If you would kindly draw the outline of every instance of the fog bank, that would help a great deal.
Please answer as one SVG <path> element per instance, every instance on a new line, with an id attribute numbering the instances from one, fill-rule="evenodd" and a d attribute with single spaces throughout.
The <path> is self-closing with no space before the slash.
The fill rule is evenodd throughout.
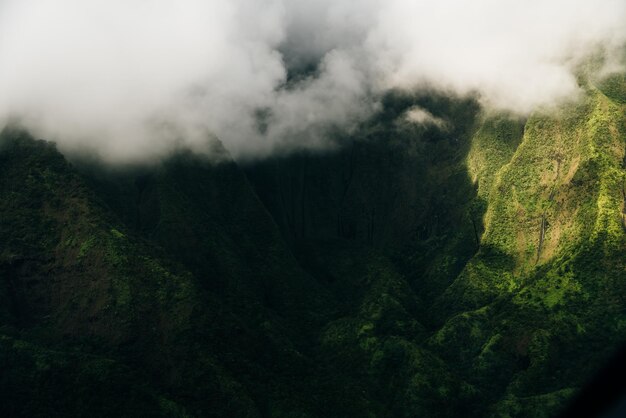
<path id="1" fill-rule="evenodd" d="M 92 152 L 109 161 L 137 161 L 156 158 L 182 147 L 204 153 L 218 137 L 235 158 L 257 158 L 294 149 L 327 147 L 329 131 L 353 129 L 379 109 L 378 99 L 389 89 L 415 90 L 425 86 L 459 94 L 478 94 L 484 106 L 522 113 L 575 96 L 578 90 L 575 75 L 576 67 L 591 54 L 603 51 L 611 70 L 622 68 L 619 58 L 626 44 L 626 2 L 619 0 L 526 0 L 419 1 L 401 0 L 317 0 L 0 0 L 0 124 L 16 120 L 38 136 L 56 141 L 63 152 Z M 415 111 L 409 118 L 415 123 L 435 123 L 426 114 Z"/>

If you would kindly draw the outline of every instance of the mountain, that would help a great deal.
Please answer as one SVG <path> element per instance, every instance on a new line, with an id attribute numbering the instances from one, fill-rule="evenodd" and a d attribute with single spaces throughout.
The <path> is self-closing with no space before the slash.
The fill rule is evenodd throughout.
<path id="1" fill-rule="evenodd" d="M 237 165 L 217 143 L 211 158 L 182 151 L 152 165 L 114 168 L 79 159 L 66 160 L 51 143 L 35 139 L 19 128 L 5 128 L 0 137 L 0 409 L 2 416 L 58 416 L 411 417 L 417 416 L 554 417 L 626 338 L 626 157 L 626 80 L 618 73 L 599 83 L 581 79 L 582 98 L 534 112 L 527 118 L 482 110 L 474 99 L 453 98 L 437 92 L 387 94 L 381 113 L 349 136 L 339 138 L 336 151 L 296 153 Z M 445 123 L 421 125 L 403 119 L 405 112 L 418 106 Z"/>

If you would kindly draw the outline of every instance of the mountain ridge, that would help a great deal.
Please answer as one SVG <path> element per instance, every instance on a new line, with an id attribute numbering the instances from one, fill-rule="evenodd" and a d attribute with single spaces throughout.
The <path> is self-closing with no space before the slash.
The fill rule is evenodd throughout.
<path id="1" fill-rule="evenodd" d="M 455 99 L 444 95 L 391 93 L 384 101 L 384 111 L 350 139 L 349 145 L 331 154 L 303 153 L 239 166 L 230 160 L 216 163 L 183 152 L 151 169 L 110 172 L 91 165 L 69 164 L 50 144 L 35 141 L 22 131 L 5 129 L 0 142 L 0 301 L 0 359 L 8 372 L 0 380 L 4 412 L 16 417 L 43 415 L 57 407 L 62 415 L 230 416 L 269 417 L 306 416 L 553 416 L 626 337 L 624 193 L 626 124 L 623 75 L 617 74 L 601 85 L 585 84 L 583 99 L 521 119 L 512 115 L 483 113 L 473 99 Z M 402 122 L 401 115 L 415 105 L 452 124 L 449 131 Z M 116 402 L 122 391 L 134 394 L 122 403 Z"/>

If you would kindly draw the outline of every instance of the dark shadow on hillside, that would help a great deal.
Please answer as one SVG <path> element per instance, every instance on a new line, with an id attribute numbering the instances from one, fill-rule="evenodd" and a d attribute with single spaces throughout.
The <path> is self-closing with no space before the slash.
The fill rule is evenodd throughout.
<path id="1" fill-rule="evenodd" d="M 342 240 L 373 249 L 391 259 L 419 295 L 430 301 L 444 290 L 479 247 L 478 241 L 483 229 L 482 218 L 486 205 L 476 199 L 476 189 L 468 175 L 465 162 L 477 121 L 478 105 L 471 99 L 459 99 L 432 92 L 410 95 L 393 92 L 384 98 L 382 111 L 353 135 L 334 139 L 340 146 L 338 150 L 325 152 L 304 152 L 244 165 L 244 169 L 256 192 L 279 226 L 282 233 L 304 268 L 308 266 L 312 247 L 320 247 L 330 240 Z M 409 123 L 404 117 L 407 111 L 416 106 L 446 122 L 446 129 L 430 124 Z M 310 272 L 322 281 L 327 280 L 314 269 Z"/>

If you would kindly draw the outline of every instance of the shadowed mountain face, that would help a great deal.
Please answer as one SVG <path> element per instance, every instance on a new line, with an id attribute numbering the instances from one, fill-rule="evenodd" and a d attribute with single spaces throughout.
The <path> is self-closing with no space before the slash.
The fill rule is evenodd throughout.
<path id="1" fill-rule="evenodd" d="M 71 164 L 50 145 L 16 129 L 3 131 L 0 146 L 0 411 L 3 416 L 197 416 L 271 417 L 553 416 L 626 337 L 626 237 L 624 219 L 625 151 L 624 78 L 617 75 L 599 86 L 587 84 L 582 101 L 532 115 L 526 120 L 503 114 L 484 114 L 473 101 L 432 95 L 388 95 L 381 113 L 332 152 L 290 155 L 239 166 L 227 158 L 218 163 L 183 152 L 155 166 L 121 169 L 78 162 Z M 403 120 L 404 113 L 418 105 L 446 123 L 424 126 Z"/>

